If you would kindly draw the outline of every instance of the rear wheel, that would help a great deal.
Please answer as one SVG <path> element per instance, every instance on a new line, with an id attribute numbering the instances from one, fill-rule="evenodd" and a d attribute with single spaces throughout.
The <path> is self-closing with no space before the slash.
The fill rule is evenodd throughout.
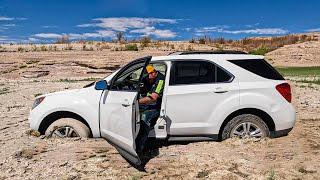
<path id="1" fill-rule="evenodd" d="M 63 138 L 82 137 L 89 137 L 90 135 L 90 130 L 86 125 L 79 121 L 71 118 L 62 118 L 52 123 L 47 129 L 45 133 L 46 136 L 50 137 Z"/>
<path id="2" fill-rule="evenodd" d="M 259 117 L 255 115 L 249 114 L 244 114 L 235 117 L 227 123 L 227 124 L 224 128 L 222 134 L 222 140 L 224 140 L 231 137 L 248 138 L 261 138 L 268 137 L 269 135 L 269 130 L 267 126 L 263 120 Z"/>

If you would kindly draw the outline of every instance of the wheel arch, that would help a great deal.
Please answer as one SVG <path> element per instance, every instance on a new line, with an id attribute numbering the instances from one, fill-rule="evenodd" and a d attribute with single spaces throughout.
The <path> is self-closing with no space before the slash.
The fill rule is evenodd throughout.
<path id="1" fill-rule="evenodd" d="M 233 112 L 227 116 L 220 127 L 219 132 L 219 140 L 221 140 L 222 136 L 222 132 L 227 123 L 232 119 L 237 116 L 243 114 L 251 114 L 255 115 L 259 117 L 265 122 L 269 129 L 269 131 L 275 131 L 275 124 L 272 118 L 269 114 L 262 110 L 254 108 L 242 108 L 244 109 L 239 109 Z"/>
<path id="2" fill-rule="evenodd" d="M 40 134 L 45 134 L 45 132 L 50 125 L 57 120 L 63 118 L 71 118 L 79 121 L 86 125 L 89 128 L 90 132 L 90 137 L 92 137 L 92 130 L 90 127 L 90 126 L 86 120 L 81 116 L 76 113 L 69 111 L 55 111 L 57 112 L 53 112 L 46 116 L 41 122 L 39 126 L 38 132 L 39 130 Z"/>

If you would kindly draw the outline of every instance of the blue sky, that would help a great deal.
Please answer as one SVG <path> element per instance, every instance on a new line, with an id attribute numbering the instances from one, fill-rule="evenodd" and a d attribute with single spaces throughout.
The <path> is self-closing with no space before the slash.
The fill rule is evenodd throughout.
<path id="1" fill-rule="evenodd" d="M 149 36 L 155 39 L 178 40 L 186 40 L 203 36 L 220 37 L 235 39 L 254 36 L 272 36 L 283 35 L 291 33 L 301 33 L 315 31 L 320 31 L 320 1 L 314 0 L 227 0 L 220 1 L 212 0 L 187 0 L 183 1 L 165 0 L 85 0 L 0 0 L 0 42 L 4 43 L 9 42 L 53 42 L 63 35 L 68 35 L 71 40 L 87 39 L 89 40 L 114 39 L 116 33 L 120 31 L 124 33 L 128 39 L 139 38 L 145 36 Z"/>

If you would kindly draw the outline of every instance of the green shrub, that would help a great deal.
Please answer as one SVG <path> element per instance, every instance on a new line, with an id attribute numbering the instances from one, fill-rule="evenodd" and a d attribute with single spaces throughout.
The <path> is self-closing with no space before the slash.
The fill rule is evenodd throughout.
<path id="1" fill-rule="evenodd" d="M 144 37 L 140 39 L 141 46 L 144 48 L 144 47 L 148 47 L 151 42 L 151 38 L 149 37 Z"/>
<path id="2" fill-rule="evenodd" d="M 18 49 L 18 52 L 24 52 L 26 50 L 22 47 L 18 47 L 17 51 Z"/>
<path id="3" fill-rule="evenodd" d="M 101 50 L 106 49 L 110 49 L 110 45 L 109 47 L 106 43 L 106 45 L 101 45 L 99 49 Z"/>
<path id="4" fill-rule="evenodd" d="M 137 44 L 128 44 L 126 45 L 125 46 L 125 50 L 128 51 L 138 51 L 138 47 Z"/>
<path id="5" fill-rule="evenodd" d="M 260 46 L 260 47 L 249 52 L 250 54 L 257 55 L 264 55 L 272 50 L 270 50 L 270 49 L 264 46 Z"/>
<path id="6" fill-rule="evenodd" d="M 73 50 L 73 46 L 69 44 L 65 47 L 65 50 Z"/>
<path id="7" fill-rule="evenodd" d="M 205 38 L 201 38 L 197 41 L 199 41 L 199 44 L 205 44 L 206 43 L 206 39 Z"/>
<path id="8" fill-rule="evenodd" d="M 189 43 L 196 43 L 195 39 L 193 37 L 190 41 L 189 39 Z"/>
<path id="9" fill-rule="evenodd" d="M 43 45 L 40 47 L 41 51 L 47 51 L 47 47 Z"/>
<path id="10" fill-rule="evenodd" d="M 31 47 L 31 51 L 37 51 L 38 49 L 36 45 L 34 45 Z"/>
<path id="11" fill-rule="evenodd" d="M 194 46 L 188 45 L 187 50 L 188 51 L 193 51 L 194 50 L 193 47 Z"/>

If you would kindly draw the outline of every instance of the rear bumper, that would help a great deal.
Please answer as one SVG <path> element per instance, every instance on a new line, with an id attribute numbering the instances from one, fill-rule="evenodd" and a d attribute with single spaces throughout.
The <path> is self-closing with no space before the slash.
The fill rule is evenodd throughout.
<path id="1" fill-rule="evenodd" d="M 291 128 L 287 129 L 275 131 L 271 131 L 270 133 L 270 137 L 272 138 L 275 138 L 284 136 L 288 135 L 288 133 L 294 128 Z"/>
<path id="2" fill-rule="evenodd" d="M 276 110 L 271 110 L 270 114 L 274 122 L 275 126 L 274 132 L 284 132 L 289 129 L 291 129 L 293 128 L 296 121 L 296 112 L 294 107 L 289 103 L 285 103 L 285 104 L 276 108 L 274 109 Z"/>

